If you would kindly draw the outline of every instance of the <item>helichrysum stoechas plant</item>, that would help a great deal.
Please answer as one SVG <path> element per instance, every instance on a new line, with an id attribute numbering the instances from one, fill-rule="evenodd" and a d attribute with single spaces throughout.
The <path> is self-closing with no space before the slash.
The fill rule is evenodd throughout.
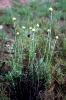
<path id="1" fill-rule="evenodd" d="M 32 30 L 32 40 L 34 40 L 35 31 L 36 31 L 34 27 Z"/>
<path id="2" fill-rule="evenodd" d="M 16 26 L 16 17 L 14 17 L 12 18 L 13 24 L 14 29 Z"/>
<path id="3" fill-rule="evenodd" d="M 53 8 L 51 7 L 49 8 L 50 14 L 50 33 L 51 35 L 52 27 L 51 29 L 52 24 L 52 20 L 53 14 L 52 16 Z"/>
<path id="4" fill-rule="evenodd" d="M 52 14 L 53 8 L 51 7 L 49 8 L 50 14 L 50 18 L 52 21 Z"/>
<path id="5" fill-rule="evenodd" d="M 50 26 L 48 30 L 47 29 L 48 35 L 48 36 L 43 39 L 45 39 L 44 42 L 45 42 L 44 49 L 43 59 L 44 63 L 44 68 L 47 73 L 48 73 L 49 77 L 48 76 L 48 81 L 51 81 L 52 77 L 51 68 L 52 70 L 52 58 L 54 53 L 54 49 L 51 49 L 53 39 L 52 38 L 52 14 L 53 8 L 50 7 L 49 9 L 50 13 L 50 20 L 49 18 L 50 24 L 49 22 Z M 53 47 L 55 47 L 56 41 L 55 39 Z M 57 35 L 56 38 L 58 38 Z"/>
<path id="6" fill-rule="evenodd" d="M 31 39 L 30 43 L 31 41 L 30 45 L 29 54 L 30 58 L 29 56 L 29 62 L 31 58 L 32 60 L 35 59 L 35 52 L 36 46 L 35 37 L 35 33 L 36 29 L 34 28 L 32 28 L 31 31 L 30 35 L 32 36 L 30 37 Z"/>

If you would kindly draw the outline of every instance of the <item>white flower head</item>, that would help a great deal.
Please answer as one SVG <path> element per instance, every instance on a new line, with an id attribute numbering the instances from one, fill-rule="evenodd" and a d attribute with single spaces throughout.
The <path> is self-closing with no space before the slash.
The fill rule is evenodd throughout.
<path id="1" fill-rule="evenodd" d="M 52 13 L 53 9 L 52 6 L 51 8 L 50 6 L 49 11 L 51 11 Z"/>
<path id="2" fill-rule="evenodd" d="M 15 21 L 16 21 L 16 17 L 13 17 L 12 20 Z"/>
<path id="3" fill-rule="evenodd" d="M 25 26 L 22 26 L 22 29 L 25 29 Z"/>
<path id="4" fill-rule="evenodd" d="M 58 41 L 59 37 L 58 36 L 55 37 Z"/>
<path id="5" fill-rule="evenodd" d="M 36 31 L 34 27 L 32 30 L 32 32 L 35 32 Z"/>
<path id="6" fill-rule="evenodd" d="M 49 34 L 50 30 L 50 29 L 48 29 L 47 31 Z"/>
<path id="7" fill-rule="evenodd" d="M 29 27 L 30 31 L 32 28 L 33 27 Z"/>
<path id="8" fill-rule="evenodd" d="M 38 27 L 39 27 L 39 24 L 35 25 Z"/>
<path id="9" fill-rule="evenodd" d="M 17 32 L 17 35 L 19 35 L 19 32 Z"/>

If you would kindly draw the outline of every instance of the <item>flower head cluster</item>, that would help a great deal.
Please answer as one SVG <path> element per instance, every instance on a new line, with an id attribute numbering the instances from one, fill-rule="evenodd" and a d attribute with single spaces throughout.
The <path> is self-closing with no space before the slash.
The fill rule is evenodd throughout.
<path id="1" fill-rule="evenodd" d="M 30 30 L 32 30 L 32 27 L 29 27 Z"/>
<path id="2" fill-rule="evenodd" d="M 22 29 L 25 29 L 25 26 L 22 26 Z"/>
<path id="3" fill-rule="evenodd" d="M 52 6 L 51 8 L 50 6 L 49 11 L 51 11 L 52 13 L 53 9 Z"/>
<path id="4" fill-rule="evenodd" d="M 58 36 L 55 37 L 58 41 L 59 37 Z"/>
<path id="5" fill-rule="evenodd" d="M 39 24 L 35 25 L 38 27 L 39 27 Z"/>
<path id="6" fill-rule="evenodd" d="M 19 35 L 19 32 L 17 32 L 17 35 Z"/>
<path id="7" fill-rule="evenodd" d="M 49 34 L 50 30 L 50 29 L 48 29 L 47 31 Z"/>
<path id="8" fill-rule="evenodd" d="M 14 21 L 16 21 L 16 18 L 14 17 L 11 19 Z"/>
<path id="9" fill-rule="evenodd" d="M 32 32 L 35 32 L 36 31 L 34 27 L 32 30 Z"/>

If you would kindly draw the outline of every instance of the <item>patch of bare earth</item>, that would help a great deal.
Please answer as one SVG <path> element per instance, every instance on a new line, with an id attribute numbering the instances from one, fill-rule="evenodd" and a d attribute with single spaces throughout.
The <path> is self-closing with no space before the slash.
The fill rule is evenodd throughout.
<path id="1" fill-rule="evenodd" d="M 0 9 L 7 8 L 7 7 L 10 8 L 11 6 L 11 0 L 0 0 Z M 27 3 L 31 1 L 37 1 L 35 0 L 18 0 L 19 1 L 23 3 Z M 49 0 L 49 3 L 50 2 L 54 2 L 56 0 Z M 48 0 L 41 0 L 41 2 L 43 2 L 48 1 Z M 15 0 L 13 0 L 15 1 L 17 1 Z"/>
<path id="2" fill-rule="evenodd" d="M 10 0 L 0 0 L 0 9 L 4 8 L 8 8 L 6 7 L 10 8 L 11 7 L 11 3 Z"/>

